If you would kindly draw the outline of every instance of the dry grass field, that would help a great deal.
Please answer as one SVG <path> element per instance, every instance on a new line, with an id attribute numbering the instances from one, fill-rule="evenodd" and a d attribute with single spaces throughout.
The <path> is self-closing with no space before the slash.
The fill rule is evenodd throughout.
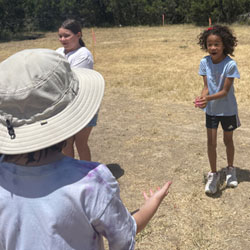
<path id="1" fill-rule="evenodd" d="M 236 96 L 239 104 L 239 114 L 242 125 L 234 134 L 236 151 L 235 166 L 237 166 L 239 185 L 236 189 L 225 188 L 224 177 L 222 173 L 220 191 L 212 197 L 204 195 L 204 176 L 210 171 L 206 151 L 206 132 L 204 124 L 204 113 L 193 106 L 193 99 L 200 93 L 202 86 L 202 79 L 198 74 L 199 61 L 206 53 L 200 50 L 197 44 L 197 37 L 203 28 L 187 25 L 166 26 L 162 27 L 126 27 L 105 29 L 95 28 L 96 44 L 92 47 L 91 29 L 83 29 L 83 35 L 87 46 L 95 55 L 95 69 L 103 75 L 106 81 L 106 92 L 99 115 L 98 126 L 93 130 L 90 140 L 93 160 L 102 162 L 108 165 L 117 177 L 120 184 L 122 199 L 130 211 L 136 210 L 143 202 L 143 191 L 156 188 L 168 180 L 173 181 L 169 195 L 164 201 L 155 216 L 145 230 L 137 236 L 136 250 L 234 250 L 250 250 L 250 161 L 249 157 L 250 147 L 250 112 L 248 106 L 250 102 L 249 80 L 250 76 L 249 58 L 250 54 L 250 34 L 248 26 L 231 26 L 239 41 L 234 55 L 242 78 L 235 81 Z M 43 37 L 35 40 L 17 41 L 6 43 L 0 43 L 0 61 L 20 50 L 27 48 L 48 48 L 55 49 L 60 46 L 55 33 L 46 33 Z M 226 165 L 225 147 L 222 142 L 222 132 L 219 128 L 218 137 L 218 169 L 222 172 Z"/>

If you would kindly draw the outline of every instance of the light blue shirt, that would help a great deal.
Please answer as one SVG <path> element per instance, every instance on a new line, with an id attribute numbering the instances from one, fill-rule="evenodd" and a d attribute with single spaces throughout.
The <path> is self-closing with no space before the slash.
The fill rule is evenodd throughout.
<path id="1" fill-rule="evenodd" d="M 208 86 L 209 94 L 210 95 L 217 93 L 223 89 L 224 83 L 226 78 L 240 78 L 240 76 L 237 67 L 236 62 L 227 55 L 224 60 L 217 64 L 213 63 L 210 56 L 207 56 L 202 59 L 200 63 L 199 74 L 203 76 L 207 76 L 207 82 Z M 232 85 L 227 95 L 220 99 L 209 101 L 205 110 L 208 115 L 215 116 L 230 116 L 238 114 L 237 104 L 234 92 L 234 86 Z"/>
<path id="2" fill-rule="evenodd" d="M 136 223 L 133 217 L 124 206 L 119 195 L 119 187 L 117 182 L 107 167 L 98 163 L 81 161 L 67 157 L 63 159 L 47 165 L 31 167 L 26 167 L 4 162 L 0 162 L 0 250 L 104 250 L 102 235 L 106 237 L 111 250 L 133 250 L 135 245 Z"/>

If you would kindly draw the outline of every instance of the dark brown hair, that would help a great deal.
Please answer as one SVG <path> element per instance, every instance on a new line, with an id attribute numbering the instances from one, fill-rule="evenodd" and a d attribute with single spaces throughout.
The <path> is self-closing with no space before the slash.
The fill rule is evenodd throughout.
<path id="1" fill-rule="evenodd" d="M 75 34 L 78 34 L 76 33 L 81 32 L 82 28 L 80 23 L 74 19 L 68 19 L 66 20 L 62 23 L 61 28 L 67 29 L 69 30 Z M 85 44 L 81 37 L 79 40 L 79 45 L 80 43 L 81 47 L 85 47 Z"/>
<path id="2" fill-rule="evenodd" d="M 212 27 L 210 27 L 202 32 L 198 37 L 198 43 L 203 50 L 207 50 L 207 39 L 210 34 L 219 36 L 222 40 L 224 47 L 224 52 L 223 50 L 224 55 L 228 55 L 229 53 L 232 57 L 233 55 L 234 49 L 237 45 L 238 40 L 237 39 L 233 34 L 233 32 L 226 26 L 216 25 Z"/>
<path id="3" fill-rule="evenodd" d="M 25 157 L 27 160 L 26 164 L 37 161 L 38 163 L 43 156 L 45 156 L 46 157 L 49 151 L 60 152 L 62 151 L 63 147 L 65 147 L 66 143 L 66 141 L 63 141 L 59 143 L 44 149 L 42 149 L 38 151 L 28 153 L 24 154 L 14 155 L 6 155 L 4 156 L 4 160 L 10 160 L 10 161 L 14 159 L 19 159 L 17 158 Z M 37 152 L 38 154 L 38 159 L 35 159 L 34 157 Z M 0 154 L 0 158 L 1 156 L 3 154 Z"/>

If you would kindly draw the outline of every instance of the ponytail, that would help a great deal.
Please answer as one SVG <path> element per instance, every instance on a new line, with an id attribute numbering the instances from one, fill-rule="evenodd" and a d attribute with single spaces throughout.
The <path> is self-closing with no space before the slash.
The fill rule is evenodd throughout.
<path id="1" fill-rule="evenodd" d="M 82 39 L 81 37 L 79 40 L 79 45 L 80 43 L 81 47 L 85 47 L 85 44 L 83 40 Z"/>

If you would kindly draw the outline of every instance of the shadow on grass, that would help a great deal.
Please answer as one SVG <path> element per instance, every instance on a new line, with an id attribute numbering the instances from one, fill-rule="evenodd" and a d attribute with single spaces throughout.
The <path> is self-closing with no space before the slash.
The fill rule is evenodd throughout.
<path id="1" fill-rule="evenodd" d="M 224 168 L 217 172 L 220 173 L 220 185 L 217 192 L 214 194 L 207 194 L 208 197 L 215 198 L 220 198 L 222 195 L 223 191 L 232 187 L 227 187 L 225 184 L 226 177 L 226 173 L 225 172 L 226 168 Z M 236 168 L 236 172 L 238 183 L 239 185 L 242 182 L 250 182 L 250 171 L 246 169 L 241 169 L 237 167 Z"/>
<path id="2" fill-rule="evenodd" d="M 39 33 L 36 32 L 32 33 L 21 33 L 9 35 L 4 36 L 0 37 L 0 41 L 1 43 L 13 41 L 17 41 L 30 40 L 34 40 L 38 39 L 43 38 L 45 37 L 45 33 Z"/>
<path id="3" fill-rule="evenodd" d="M 250 171 L 245 169 L 241 169 L 237 167 L 236 170 L 237 175 L 238 183 L 245 182 L 250 182 Z"/>
<path id="4" fill-rule="evenodd" d="M 124 170 L 119 166 L 121 165 L 114 163 L 110 163 L 112 164 L 107 164 L 107 166 L 115 178 L 118 179 L 122 176 L 124 175 Z"/>

